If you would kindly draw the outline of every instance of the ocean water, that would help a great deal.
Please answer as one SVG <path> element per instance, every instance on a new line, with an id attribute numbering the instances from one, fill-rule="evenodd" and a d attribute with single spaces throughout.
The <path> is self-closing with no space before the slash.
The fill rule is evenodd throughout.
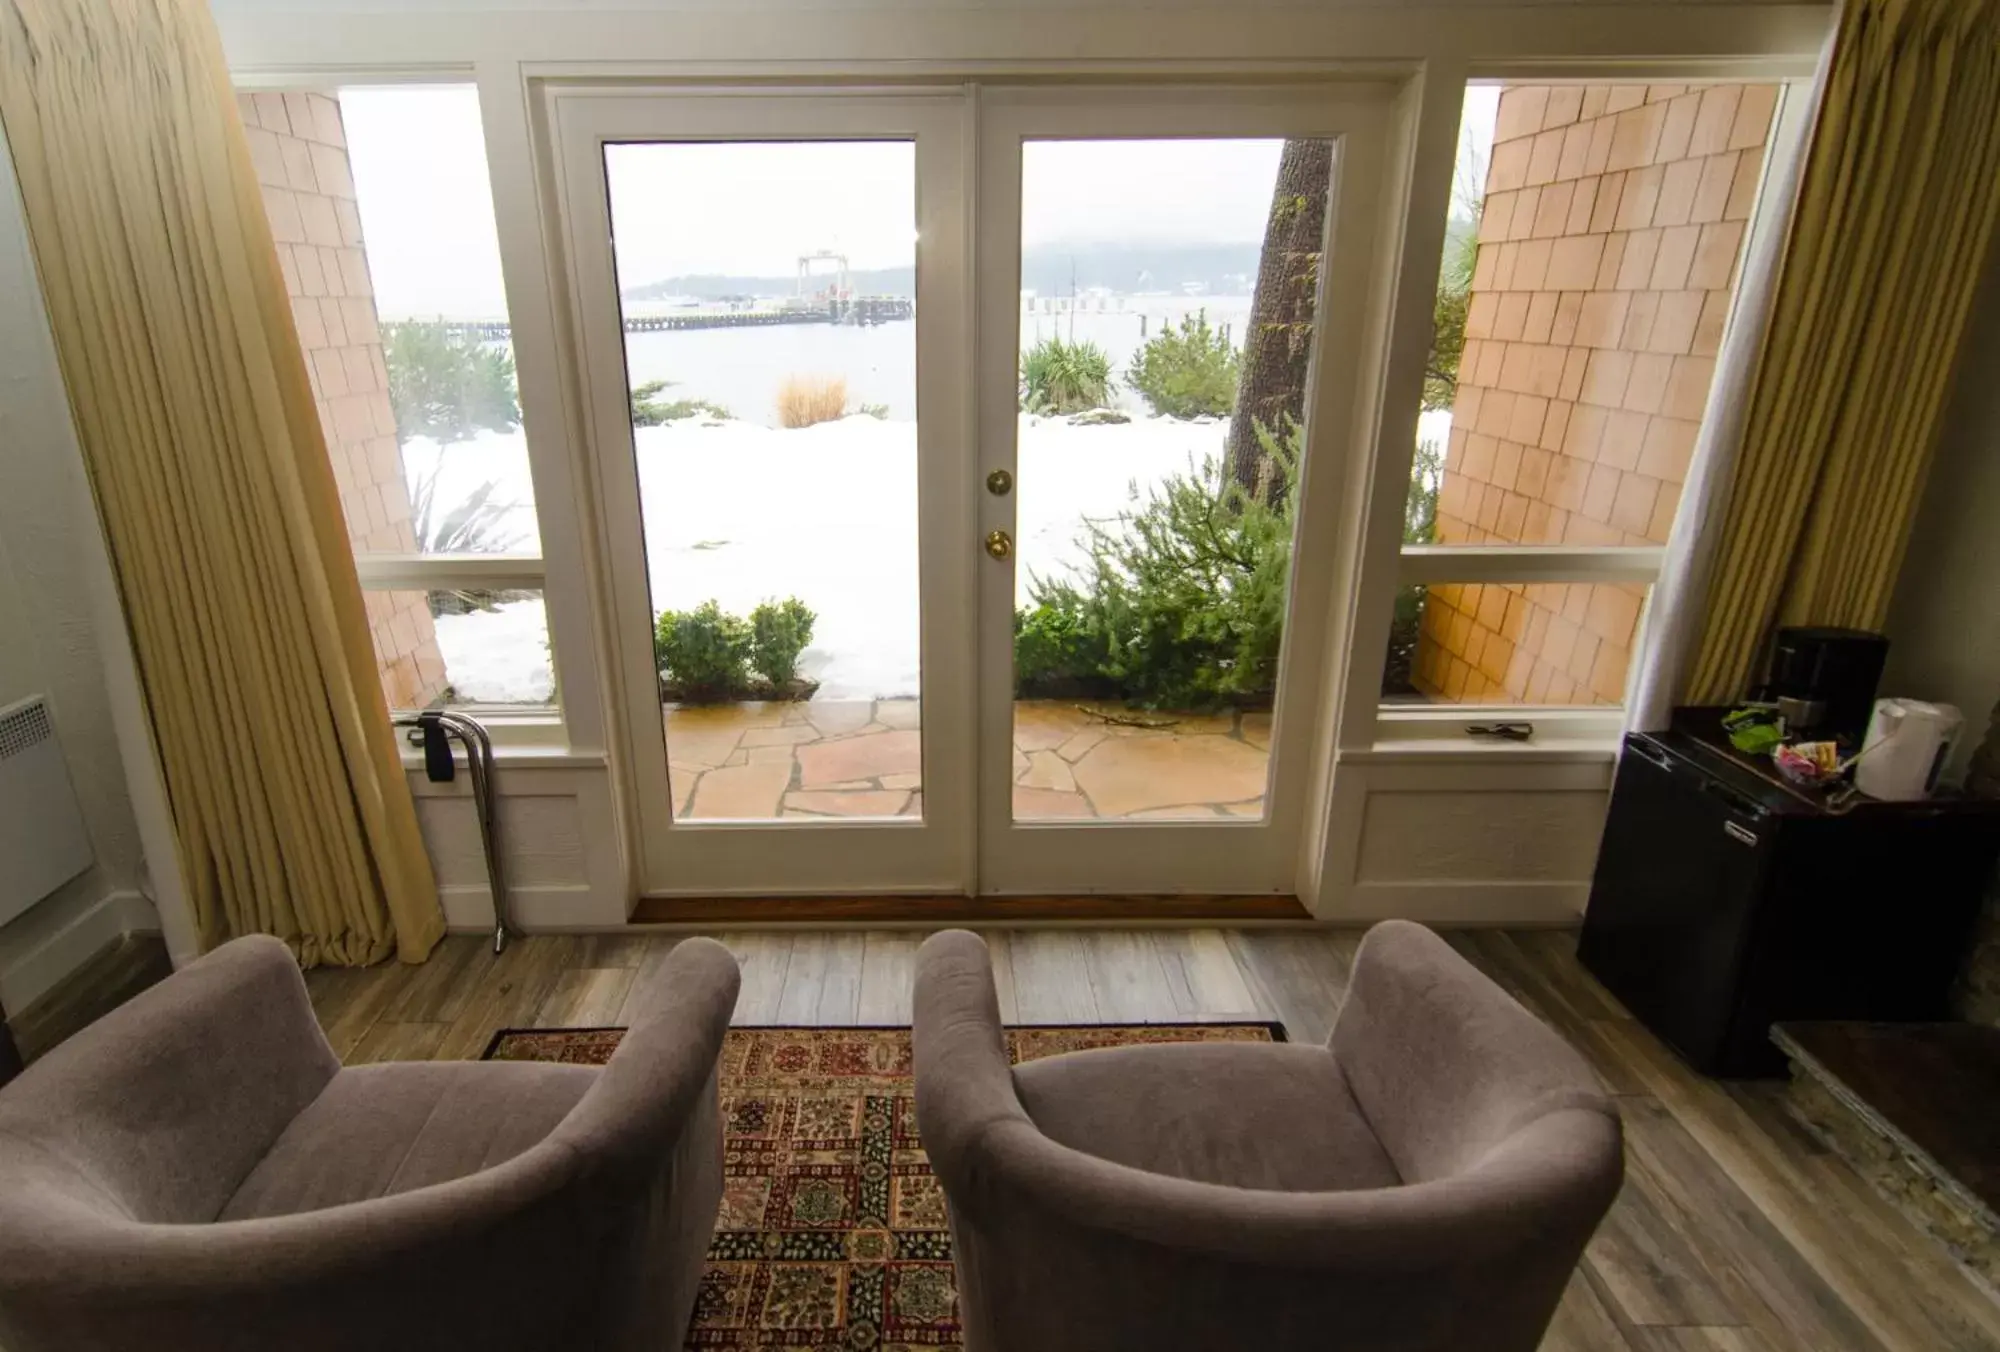
<path id="1" fill-rule="evenodd" d="M 866 403 L 887 405 L 891 419 L 915 420 L 916 322 L 902 321 L 867 328 L 818 324 L 628 334 L 626 340 L 628 373 L 634 386 L 660 378 L 674 382 L 670 397 L 699 397 L 724 406 L 738 419 L 775 427 L 777 389 L 789 375 L 844 377 L 851 408 Z M 1100 298 L 1085 296 L 1080 314 L 1048 314 L 1040 301 L 1021 317 L 1023 345 L 1051 336 L 1097 343 L 1111 357 L 1118 380 L 1145 339 L 1188 314 L 1205 310 L 1212 326 L 1225 327 L 1240 345 L 1249 313 L 1250 297 L 1137 296 Z M 1113 403 L 1130 411 L 1143 411 L 1143 404 L 1121 381 Z"/>

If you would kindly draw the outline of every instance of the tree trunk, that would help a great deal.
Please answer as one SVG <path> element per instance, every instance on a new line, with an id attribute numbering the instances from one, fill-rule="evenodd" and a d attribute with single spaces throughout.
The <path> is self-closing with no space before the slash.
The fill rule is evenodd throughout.
<path id="1" fill-rule="evenodd" d="M 1275 485 L 1254 430 L 1259 425 L 1281 435 L 1288 419 L 1303 422 L 1306 379 L 1333 161 L 1333 142 L 1323 140 L 1287 140 L 1279 164 L 1246 337 L 1234 414 L 1230 423 L 1225 461 L 1228 475 L 1255 497 L 1270 498 Z"/>

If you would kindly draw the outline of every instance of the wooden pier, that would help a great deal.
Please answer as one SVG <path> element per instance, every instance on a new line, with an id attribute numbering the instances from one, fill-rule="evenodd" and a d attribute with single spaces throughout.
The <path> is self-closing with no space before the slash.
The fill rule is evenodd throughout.
<path id="1" fill-rule="evenodd" d="M 833 300 L 819 306 L 776 309 L 757 309 L 630 315 L 624 317 L 623 328 L 626 333 L 664 332 L 809 324 L 844 324 L 868 326 L 913 319 L 915 302 L 909 297 L 870 296 Z M 405 321 L 433 325 L 453 333 L 495 342 L 510 340 L 511 324 L 500 320 Z"/>

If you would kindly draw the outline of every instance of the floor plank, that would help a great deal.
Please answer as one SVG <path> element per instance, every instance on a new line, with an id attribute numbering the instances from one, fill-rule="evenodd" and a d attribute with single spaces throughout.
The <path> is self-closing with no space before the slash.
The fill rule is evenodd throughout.
<path id="1" fill-rule="evenodd" d="M 1180 1016 L 1179 1007 L 1157 951 L 1149 936 L 1139 931 L 1088 931 L 1082 936 L 1085 964 L 1099 1017 L 1105 1021 L 1139 1023 L 1170 1020 Z"/>
<path id="2" fill-rule="evenodd" d="M 1486 932 L 1447 935 L 1456 948 L 1579 1047 L 1617 1099 L 1627 1127 L 1628 1185 L 1566 1291 L 1542 1352 L 1925 1352 L 2000 1348 L 2000 1307 L 1844 1164 L 1791 1122 L 1771 1085 L 1722 1085 L 1693 1074 L 1575 964 L 1573 936 L 1559 932 Z M 986 935 L 1002 1016 L 1012 1023 L 1274 1019 L 1299 1043 L 1325 1039 L 1343 1000 L 1360 936 L 1358 930 L 1013 928 Z M 328 1038 L 347 1062 L 479 1056 L 500 1027 L 631 1025 L 665 989 L 659 974 L 682 935 L 678 930 L 604 936 L 528 935 L 495 957 L 481 935 L 452 936 L 430 964 L 309 972 L 307 987 Z M 833 931 L 732 931 L 718 934 L 743 972 L 736 1023 L 906 1023 L 921 932 L 847 928 Z"/>
<path id="3" fill-rule="evenodd" d="M 1637 1325 L 1739 1325 L 1744 1322 L 1701 1255 L 1676 1228 L 1667 1214 L 1670 1208 L 1647 1173 L 1630 1168 L 1620 1195 L 1586 1251 L 1585 1264 L 1623 1323 Z"/>
<path id="4" fill-rule="evenodd" d="M 1002 931 L 984 935 L 994 973 L 997 1001 L 1003 1021 L 1009 1023 L 1023 1023 L 1020 1013 L 1018 995 L 1015 983 L 1011 933 Z"/>
<path id="5" fill-rule="evenodd" d="M 565 972 L 575 965 L 579 946 L 571 936 L 547 936 L 553 943 L 513 941 L 489 966 L 474 995 L 450 1023 L 434 1056 L 438 1059 L 475 1059 L 481 1057 L 501 1029 L 536 1026 L 543 1006 Z M 622 1009 L 614 1022 L 626 1022 Z"/>
<path id="6" fill-rule="evenodd" d="M 716 936 L 729 947 L 739 963 L 741 984 L 732 1023 L 741 1026 L 771 1025 L 779 1022 L 779 1008 L 793 947 L 793 935 L 788 932 L 732 932 Z"/>
<path id="7" fill-rule="evenodd" d="M 1582 1268 L 1571 1275 L 1562 1300 L 1541 1345 L 1540 1352 L 1633 1352 L 1633 1347 Z"/>
<path id="8" fill-rule="evenodd" d="M 855 1022 L 863 1026 L 908 1024 L 912 1016 L 911 1000 L 917 951 L 920 945 L 920 936 L 900 931 L 870 931 L 865 937 Z"/>
<path id="9" fill-rule="evenodd" d="M 1302 1043 L 1322 1043 L 1328 1038 L 1345 986 L 1345 973 L 1326 970 L 1337 958 L 1324 944 L 1305 944 L 1290 935 L 1270 931 L 1229 931 L 1228 944 L 1246 978 L 1262 1016 L 1282 1023 L 1290 1040 Z"/>
<path id="10" fill-rule="evenodd" d="M 845 931 L 826 936 L 823 941 L 827 961 L 810 1023 L 837 1026 L 858 1024 L 863 966 L 866 956 L 866 933 L 858 931 Z"/>
<path id="11" fill-rule="evenodd" d="M 539 1008 L 535 1021 L 536 1026 L 552 1028 L 569 1027 L 589 1028 L 614 1026 L 632 987 L 636 968 L 572 968 L 561 973 Z"/>
<path id="12" fill-rule="evenodd" d="M 1182 966 L 1192 1003 L 1189 1013 L 1212 1018 L 1250 1017 L 1260 1013 L 1259 1006 L 1246 978 L 1230 949 L 1227 938 L 1217 929 L 1182 931 Z M 1157 937 L 1166 938 L 1166 932 L 1157 932 Z"/>
<path id="13" fill-rule="evenodd" d="M 617 1021 L 621 1026 L 630 1026 L 645 1016 L 650 1009 L 668 994 L 668 987 L 660 971 L 685 936 L 674 934 L 652 935 L 637 966 L 632 986 Z"/>
<path id="14" fill-rule="evenodd" d="M 790 954 L 773 1022 L 779 1025 L 810 1025 L 815 1023 L 820 994 L 827 977 L 829 951 L 834 936 L 819 934 L 794 934 Z"/>
<path id="15" fill-rule="evenodd" d="M 1071 930 L 1020 931 L 1009 935 L 1014 992 L 1018 1008 L 1018 1021 L 1024 1024 L 1098 1023 L 1102 1018 L 1091 983 L 1083 932 Z"/>
<path id="16" fill-rule="evenodd" d="M 135 994 L 164 978 L 171 969 L 164 942 L 156 935 L 133 933 L 102 947 L 69 977 L 33 1003 L 8 1015 L 20 1056 L 28 1063 Z"/>
<path id="17" fill-rule="evenodd" d="M 1631 1345 L 1634 1352 L 1774 1352 L 1773 1345 L 1752 1329 L 1741 1327 L 1676 1327 L 1638 1330 Z"/>

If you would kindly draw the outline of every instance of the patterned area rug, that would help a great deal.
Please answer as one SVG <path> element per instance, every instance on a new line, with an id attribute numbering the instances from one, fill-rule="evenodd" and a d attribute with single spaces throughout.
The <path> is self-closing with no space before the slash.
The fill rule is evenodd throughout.
<path id="1" fill-rule="evenodd" d="M 726 1035 L 719 1080 L 725 1129 L 725 1186 L 718 1226 L 686 1346 L 691 1349 L 842 1348 L 865 1352 L 933 1352 L 961 1347 L 944 1198 L 918 1140 L 914 1110 L 911 1041 L 908 1028 L 739 1028 Z M 1282 1028 L 1272 1024 L 1035 1027 L 1009 1030 L 1009 1055 L 1016 1063 L 1070 1051 L 1136 1043 L 1282 1040 Z M 508 1031 L 497 1034 L 488 1058 L 602 1064 L 617 1046 L 623 1030 Z"/>

